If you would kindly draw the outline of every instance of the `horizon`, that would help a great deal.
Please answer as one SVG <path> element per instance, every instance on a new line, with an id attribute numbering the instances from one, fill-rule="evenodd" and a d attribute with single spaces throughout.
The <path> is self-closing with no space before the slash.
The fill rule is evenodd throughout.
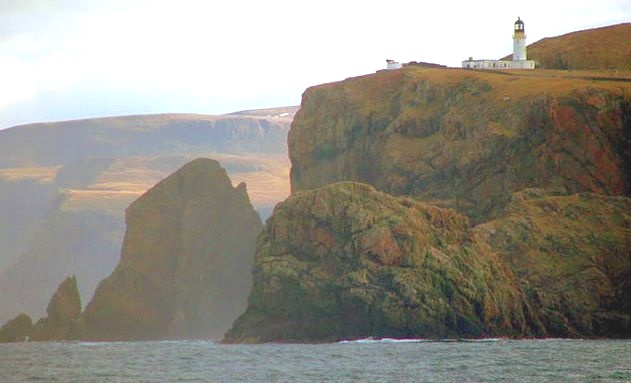
<path id="1" fill-rule="evenodd" d="M 283 0 L 275 0 L 262 4 L 246 0 L 228 3 L 212 4 L 189 0 L 174 6 L 166 1 L 135 0 L 126 2 L 98 0 L 87 3 L 74 0 L 10 2 L 0 0 L 0 75 L 0 129 L 27 124 L 133 115 L 174 114 L 222 115 L 241 111 L 300 105 L 301 95 L 307 87 L 371 73 L 385 68 L 385 60 L 430 62 L 455 67 L 469 57 L 498 59 L 512 52 L 512 26 L 518 15 L 525 22 L 529 45 L 542 39 L 582 30 L 630 22 L 624 18 L 631 14 L 631 3 L 618 0 L 601 2 L 575 1 L 568 5 L 535 0 L 523 5 L 507 5 L 495 0 L 482 11 L 476 4 L 454 1 L 433 5 L 429 12 L 421 5 L 398 0 L 386 6 L 378 2 L 348 2 L 339 4 L 329 0 L 313 5 L 299 5 Z"/>

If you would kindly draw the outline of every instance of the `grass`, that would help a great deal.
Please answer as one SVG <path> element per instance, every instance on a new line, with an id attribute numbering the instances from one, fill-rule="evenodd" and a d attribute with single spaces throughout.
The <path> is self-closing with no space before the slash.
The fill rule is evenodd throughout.
<path id="1" fill-rule="evenodd" d="M 589 69 L 600 68 L 616 70 L 631 70 L 631 23 L 617 25 L 575 32 L 556 37 L 543 39 L 529 46 L 528 51 L 529 59 L 535 60 L 540 67 L 566 69 Z"/>

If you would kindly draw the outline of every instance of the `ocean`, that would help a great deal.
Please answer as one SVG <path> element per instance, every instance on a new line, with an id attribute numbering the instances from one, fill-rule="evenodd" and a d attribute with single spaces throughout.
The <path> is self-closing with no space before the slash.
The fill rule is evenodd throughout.
<path id="1" fill-rule="evenodd" d="M 0 382 L 194 382 L 631 382 L 631 340 L 514 340 L 490 339 L 474 341 L 367 340 L 322 344 L 293 344 L 225 345 L 204 341 L 124 342 L 56 342 L 0 344 Z"/>

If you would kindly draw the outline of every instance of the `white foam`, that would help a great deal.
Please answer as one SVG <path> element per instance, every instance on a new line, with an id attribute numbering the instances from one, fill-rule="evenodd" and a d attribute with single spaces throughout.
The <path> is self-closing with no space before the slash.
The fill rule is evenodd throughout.
<path id="1" fill-rule="evenodd" d="M 367 338 L 352 340 L 342 340 L 337 343 L 344 344 L 353 344 L 351 343 L 360 344 L 366 344 L 389 343 L 412 343 L 427 342 L 430 340 L 424 339 L 407 339 L 385 338 L 378 338 L 371 337 Z"/>
<path id="2" fill-rule="evenodd" d="M 390 343 L 410 343 L 433 342 L 497 342 L 505 340 L 504 338 L 473 338 L 469 339 L 463 338 L 455 338 L 435 339 L 413 338 L 402 339 L 390 338 L 381 338 L 369 337 L 364 339 L 346 340 L 339 341 L 336 343 L 345 344 L 367 344 Z"/>

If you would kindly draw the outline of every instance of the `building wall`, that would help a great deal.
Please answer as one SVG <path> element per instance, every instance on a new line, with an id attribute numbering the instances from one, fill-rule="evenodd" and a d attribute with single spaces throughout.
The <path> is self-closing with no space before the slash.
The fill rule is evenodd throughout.
<path id="1" fill-rule="evenodd" d="M 523 61 L 527 60 L 526 47 L 526 36 L 522 34 L 522 36 L 513 36 L 513 61 Z"/>
<path id="2" fill-rule="evenodd" d="M 513 61 L 503 60 L 466 60 L 462 62 L 462 68 L 481 69 L 534 69 L 535 65 L 534 61 L 530 60 Z"/>

